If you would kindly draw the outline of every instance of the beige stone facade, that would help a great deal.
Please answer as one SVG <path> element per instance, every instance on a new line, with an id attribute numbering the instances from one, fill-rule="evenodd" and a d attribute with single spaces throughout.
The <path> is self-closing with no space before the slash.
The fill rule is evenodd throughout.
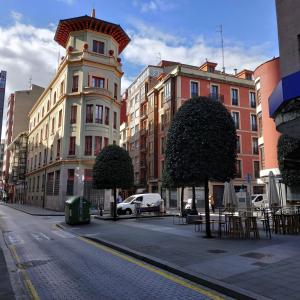
<path id="1" fill-rule="evenodd" d="M 67 28 L 69 35 L 66 39 L 63 35 L 64 20 L 60 22 L 55 38 L 58 43 L 63 44 L 65 39 L 66 54 L 62 60 L 55 76 L 52 81 L 29 114 L 30 119 L 29 132 L 27 179 L 27 202 L 44 207 L 56 210 L 63 210 L 65 201 L 72 195 L 85 196 L 94 203 L 101 201 L 102 205 L 109 206 L 110 191 L 93 190 L 92 185 L 92 170 L 95 157 L 104 146 L 115 143 L 119 145 L 120 96 L 120 89 L 122 73 L 120 61 L 117 56 L 120 52 L 120 45 L 112 35 L 104 33 L 98 30 L 110 24 L 92 17 L 86 17 L 68 19 L 75 24 L 72 28 Z M 73 30 L 79 28 L 83 23 L 76 23 L 78 19 L 84 19 L 93 29 L 82 28 L 78 31 Z"/>

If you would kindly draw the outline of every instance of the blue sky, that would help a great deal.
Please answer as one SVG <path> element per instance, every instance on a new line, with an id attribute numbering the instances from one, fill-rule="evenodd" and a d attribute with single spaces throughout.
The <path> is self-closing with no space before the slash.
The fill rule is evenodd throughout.
<path id="1" fill-rule="evenodd" d="M 278 55 L 278 49 L 275 6 L 275 0 L 172 0 L 112 0 L 106 1 L 94 0 L 0 0 L 0 69 L 8 70 L 7 94 L 15 90 L 27 88 L 30 76 L 33 83 L 46 86 L 54 74 L 57 63 L 58 51 L 62 56 L 64 50 L 59 48 L 53 40 L 55 29 L 59 20 L 91 13 L 93 3 L 96 10 L 96 17 L 119 24 L 126 30 L 132 40 L 130 44 L 122 54 L 124 75 L 123 88 L 148 64 L 158 63 L 159 58 L 173 60 L 196 65 L 203 63 L 206 58 L 221 64 L 220 35 L 218 31 L 220 24 L 223 24 L 226 72 L 233 73 L 233 69 L 254 68 L 264 61 Z"/>

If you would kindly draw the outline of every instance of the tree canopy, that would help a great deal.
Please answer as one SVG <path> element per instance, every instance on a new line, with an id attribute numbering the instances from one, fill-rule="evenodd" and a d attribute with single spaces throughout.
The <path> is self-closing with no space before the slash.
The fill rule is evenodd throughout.
<path id="1" fill-rule="evenodd" d="M 278 163 L 282 178 L 285 184 L 289 186 L 293 186 L 300 185 L 300 168 L 296 166 L 296 163 L 293 163 L 293 160 L 300 160 L 300 139 L 296 139 L 291 137 L 287 135 L 281 135 L 278 141 L 277 150 Z M 289 158 L 292 159 L 289 164 L 287 163 Z"/>
<path id="2" fill-rule="evenodd" d="M 197 97 L 186 101 L 179 109 L 175 115 L 170 129 L 168 135 L 166 149 L 166 169 L 171 180 L 176 186 L 198 186 L 204 183 L 205 179 L 212 180 L 225 181 L 235 176 L 236 148 L 236 143 L 237 139 L 235 126 L 231 116 L 227 110 L 221 103 L 205 97 Z"/>
<path id="3" fill-rule="evenodd" d="M 102 150 L 97 157 L 94 165 L 93 172 L 93 180 L 95 188 L 104 189 L 127 188 L 132 187 L 134 180 L 134 175 L 132 161 L 127 151 L 124 149 L 116 145 L 109 145 Z"/>

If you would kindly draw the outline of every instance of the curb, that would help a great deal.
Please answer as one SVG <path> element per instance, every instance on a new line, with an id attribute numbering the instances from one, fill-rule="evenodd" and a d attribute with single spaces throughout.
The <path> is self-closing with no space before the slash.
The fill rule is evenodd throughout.
<path id="1" fill-rule="evenodd" d="M 195 283 L 204 286 L 221 293 L 225 295 L 236 299 L 245 300 L 269 300 L 271 299 L 250 291 L 243 289 L 209 277 L 205 275 L 200 275 L 194 272 L 186 270 L 178 266 L 165 261 L 142 253 L 106 240 L 77 234 L 73 232 L 71 233 L 85 238 L 93 241 L 137 259 L 145 262 L 159 268 L 167 271 Z M 64 230 L 68 231 L 68 228 L 61 224 L 55 224 L 60 228 Z"/>
<path id="2" fill-rule="evenodd" d="M 19 209 L 21 208 L 16 208 L 12 206 L 5 204 L 1 204 L 7 207 L 11 208 L 24 213 L 34 216 L 65 216 L 65 214 L 53 214 L 49 213 L 47 214 L 31 213 L 25 210 Z"/>
<path id="3" fill-rule="evenodd" d="M 138 217 L 134 215 L 135 216 L 121 217 L 117 218 L 118 221 L 121 220 L 138 219 L 136 220 L 141 219 L 155 218 L 166 217 L 171 217 L 176 216 L 173 214 L 170 214 L 166 215 L 148 215 L 140 216 Z M 106 221 L 110 221 L 114 220 L 113 217 L 101 217 L 97 215 L 94 215 L 94 219 L 96 219 Z"/>

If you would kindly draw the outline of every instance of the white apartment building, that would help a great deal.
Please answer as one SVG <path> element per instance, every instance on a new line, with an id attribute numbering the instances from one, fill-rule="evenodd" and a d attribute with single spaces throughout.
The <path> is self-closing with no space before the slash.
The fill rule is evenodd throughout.
<path id="1" fill-rule="evenodd" d="M 121 98 L 120 94 L 121 78 L 123 74 L 119 55 L 131 40 L 120 26 L 95 18 L 94 13 L 92 17 L 84 16 L 60 21 L 55 36 L 55 41 L 66 49 L 66 53 L 60 64 L 56 74 L 51 82 L 29 113 L 30 120 L 28 146 L 27 177 L 27 202 L 47 208 L 57 210 L 63 210 L 65 200 L 72 195 L 84 196 L 93 202 L 101 200 L 103 205 L 109 206 L 103 199 L 110 199 L 110 191 L 94 190 L 92 186 L 92 170 L 95 158 L 104 146 L 115 143 L 119 145 L 120 111 Z"/>

